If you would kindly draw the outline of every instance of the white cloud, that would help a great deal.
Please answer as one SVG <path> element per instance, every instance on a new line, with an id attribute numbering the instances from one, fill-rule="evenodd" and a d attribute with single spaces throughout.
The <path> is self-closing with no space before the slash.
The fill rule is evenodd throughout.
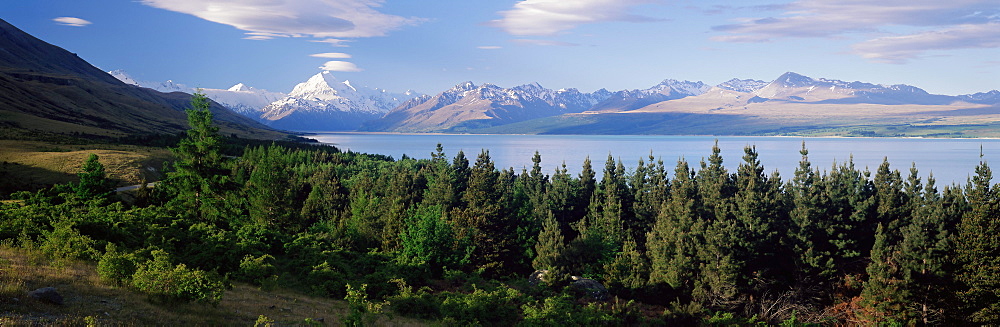
<path id="1" fill-rule="evenodd" d="M 325 43 L 332 45 L 330 46 L 337 47 L 347 47 L 349 46 L 343 43 L 347 43 L 352 41 L 351 40 L 339 39 L 326 39 L 322 40 L 314 40 L 310 42 Z"/>
<path id="2" fill-rule="evenodd" d="M 775 39 L 795 37 L 812 38 L 838 38 L 850 34 L 870 35 L 877 33 L 881 36 L 854 45 L 855 52 L 875 61 L 902 63 L 909 59 L 918 58 L 920 53 L 927 50 L 994 47 L 997 24 L 1000 20 L 1000 9 L 994 0 L 898 0 L 878 1 L 856 0 L 799 0 L 786 5 L 771 7 L 785 12 L 777 17 L 742 18 L 731 24 L 712 27 L 716 30 L 726 34 L 711 38 L 716 41 L 731 42 L 767 42 Z M 911 34 L 885 36 L 885 28 L 903 26 L 925 30 Z"/>
<path id="3" fill-rule="evenodd" d="M 576 27 L 581 24 L 612 21 L 627 21 L 631 22 L 650 21 L 655 19 L 627 13 L 633 7 L 640 4 L 658 2 L 655 0 L 524 0 L 515 4 L 512 10 L 502 11 L 498 13 L 504 18 L 488 22 L 493 26 L 498 27 L 513 35 L 553 35 Z"/>
<path id="4" fill-rule="evenodd" d="M 566 42 L 549 40 L 529 39 L 514 39 L 510 41 L 517 43 L 525 45 L 550 46 L 578 46 L 579 44 L 572 43 Z"/>
<path id="5" fill-rule="evenodd" d="M 854 50 L 863 57 L 876 61 L 890 63 L 904 63 L 908 60 L 918 58 L 924 52 L 932 50 L 940 50 L 970 48 L 1000 48 L 1000 22 L 992 22 L 990 23 L 961 25 L 947 29 L 900 36 L 882 37 L 862 42 L 854 45 Z"/>
<path id="6" fill-rule="evenodd" d="M 491 50 L 500 49 L 503 47 L 499 46 L 478 46 L 477 49 Z"/>
<path id="7" fill-rule="evenodd" d="M 210 21 L 228 25 L 250 32 L 249 39 L 262 39 L 279 36 L 330 38 L 345 38 L 383 36 L 388 32 L 406 25 L 419 23 L 421 19 L 384 14 L 376 10 L 385 0 L 140 0 L 144 4 L 158 8 L 192 15 Z"/>
<path id="8" fill-rule="evenodd" d="M 340 61 L 327 61 L 323 66 L 319 67 L 321 70 L 328 71 L 353 72 L 359 72 L 364 70 L 354 64 L 350 62 Z"/>
<path id="9" fill-rule="evenodd" d="M 68 26 L 81 27 L 92 24 L 92 22 L 80 18 L 72 17 L 60 17 L 52 19 L 58 24 Z"/>
<path id="10" fill-rule="evenodd" d="M 351 58 L 351 55 L 344 53 L 319 53 L 315 54 L 311 54 L 310 56 L 313 57 L 321 58 L 338 59 L 347 59 Z"/>

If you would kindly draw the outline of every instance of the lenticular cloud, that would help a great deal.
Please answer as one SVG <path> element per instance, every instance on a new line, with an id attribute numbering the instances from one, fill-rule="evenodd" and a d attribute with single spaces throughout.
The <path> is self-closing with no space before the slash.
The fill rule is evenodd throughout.
<path id="1" fill-rule="evenodd" d="M 229 0 L 142 0 L 143 4 L 158 8 L 192 15 L 213 22 L 229 25 L 248 32 L 251 39 L 265 39 L 281 36 L 326 38 L 348 38 L 382 36 L 388 32 L 406 25 L 419 23 L 420 19 L 384 14 L 376 10 L 382 2 L 378 0 L 283 0 L 261 1 Z"/>

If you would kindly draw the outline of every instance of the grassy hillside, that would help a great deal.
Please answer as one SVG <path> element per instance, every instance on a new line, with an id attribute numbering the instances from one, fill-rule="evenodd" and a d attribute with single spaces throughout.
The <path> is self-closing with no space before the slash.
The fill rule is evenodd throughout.
<path id="1" fill-rule="evenodd" d="M 92 322 L 98 325 L 158 325 L 163 326 L 230 325 L 253 326 L 261 315 L 273 320 L 275 325 L 310 325 L 307 319 L 319 325 L 339 325 L 341 317 L 348 312 L 346 301 L 307 296 L 288 290 L 263 291 L 258 288 L 244 284 L 237 284 L 227 292 L 217 307 L 202 304 L 150 302 L 143 294 L 133 292 L 126 288 L 110 286 L 100 281 L 93 264 L 75 261 L 65 262 L 52 262 L 37 251 L 12 248 L 6 245 L 0 245 L 0 325 L 88 325 Z M 64 305 L 56 305 L 26 297 L 28 291 L 52 286 L 66 299 Z M 419 320 L 382 317 L 378 324 L 399 326 L 420 325 Z"/>
<path id="2" fill-rule="evenodd" d="M 132 185 L 141 183 L 144 179 L 150 181 L 158 180 L 165 161 L 172 157 L 168 149 L 127 145 L 100 144 L 70 145 L 33 141 L 0 140 L 0 177 L 0 191 L 34 190 L 54 184 L 65 183 L 78 180 L 76 175 L 80 170 L 82 164 L 89 154 L 97 154 L 109 177 L 122 185 Z"/>

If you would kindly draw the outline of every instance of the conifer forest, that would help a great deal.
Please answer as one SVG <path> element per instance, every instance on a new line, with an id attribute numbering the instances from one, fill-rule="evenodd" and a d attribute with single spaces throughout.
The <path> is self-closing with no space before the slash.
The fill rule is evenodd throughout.
<path id="1" fill-rule="evenodd" d="M 897 169 L 886 161 L 874 171 L 860 170 L 851 163 L 811 163 L 805 142 L 797 169 L 782 176 L 761 165 L 755 147 L 745 148 L 735 171 L 726 170 L 718 147 L 706 149 L 704 160 L 665 162 L 651 155 L 630 169 L 610 156 L 603 162 L 582 161 L 580 174 L 569 175 L 567 167 L 543 172 L 536 152 L 531 169 L 496 168 L 487 149 L 479 153 L 448 153 L 446 144 L 434 148 L 430 159 L 392 158 L 384 155 L 343 152 L 332 146 L 276 144 L 245 147 L 234 156 L 222 153 L 228 139 L 219 135 L 203 97 L 197 95 L 188 114 L 191 130 L 171 149 L 175 158 L 163 180 L 137 192 L 134 201 L 123 201 L 108 181 L 98 156 L 88 158 L 77 181 L 37 191 L 14 193 L 0 208 L 0 240 L 12 246 L 38 249 L 52 257 L 93 261 L 104 281 L 148 294 L 153 301 L 217 303 L 232 282 L 296 289 L 309 294 L 348 300 L 352 314 L 342 320 L 347 325 L 371 324 L 373 316 L 389 314 L 454 325 L 1000 325 L 1000 192 L 985 161 L 960 185 L 937 185 L 932 178 L 921 178 L 916 168 Z"/>

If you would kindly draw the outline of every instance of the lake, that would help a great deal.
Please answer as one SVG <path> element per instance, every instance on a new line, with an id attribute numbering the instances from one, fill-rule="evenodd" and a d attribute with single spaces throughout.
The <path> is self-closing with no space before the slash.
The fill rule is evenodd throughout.
<path id="1" fill-rule="evenodd" d="M 712 146 L 717 139 L 725 165 L 732 173 L 742 160 L 744 146 L 756 146 L 760 160 L 768 172 L 778 170 L 784 182 L 790 179 L 801 157 L 799 151 L 804 140 L 813 166 L 828 172 L 835 162 L 842 163 L 852 158 L 859 170 L 867 167 L 874 173 L 885 157 L 889 159 L 891 169 L 901 170 L 904 180 L 911 165 L 915 163 L 923 178 L 932 172 L 939 187 L 954 182 L 964 184 L 979 162 L 981 149 L 987 162 L 1000 162 L 1000 140 L 992 139 L 849 138 L 667 136 L 625 135 L 479 135 L 322 133 L 310 137 L 325 143 L 333 144 L 343 150 L 390 155 L 398 160 L 403 154 L 415 158 L 429 158 L 438 143 L 443 145 L 446 155 L 451 159 L 459 150 L 463 150 L 472 164 L 482 149 L 488 149 L 498 168 L 514 167 L 519 174 L 522 168 L 530 169 L 532 156 L 537 150 L 541 155 L 544 172 L 551 175 L 564 161 L 572 175 L 579 173 L 584 159 L 589 156 L 596 171 L 600 173 L 609 154 L 629 168 L 635 168 L 640 158 L 647 161 L 650 154 L 663 161 L 672 173 L 678 158 L 685 158 L 694 168 L 704 158 L 711 154 Z"/>

